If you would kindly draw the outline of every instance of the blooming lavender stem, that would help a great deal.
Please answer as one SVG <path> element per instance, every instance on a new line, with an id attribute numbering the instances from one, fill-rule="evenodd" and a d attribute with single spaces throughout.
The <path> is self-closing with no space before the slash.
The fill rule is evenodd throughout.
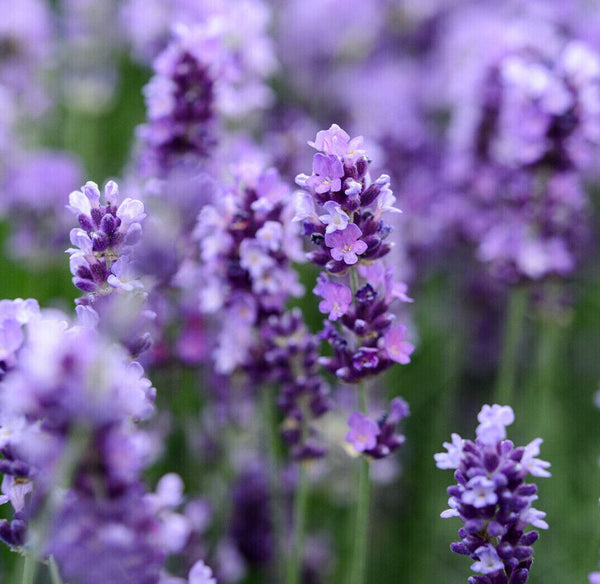
<path id="1" fill-rule="evenodd" d="M 449 509 L 440 514 L 443 518 L 458 517 L 465 523 L 458 533 L 461 540 L 450 545 L 453 552 L 469 556 L 474 560 L 471 569 L 480 575 L 469 577 L 469 584 L 526 584 L 533 560 L 533 543 L 540 537 L 536 530 L 524 532 L 528 524 L 546 530 L 545 513 L 531 507 L 537 497 L 537 485 L 523 482 L 527 476 L 548 477 L 549 462 L 536 458 L 540 451 L 541 438 L 537 438 L 526 446 L 515 448 L 512 442 L 506 439 L 506 427 L 515 421 L 512 407 L 495 405 L 484 405 L 478 416 L 477 437 L 475 441 L 464 440 L 457 434 L 452 434 L 452 443 L 443 443 L 448 452 L 435 454 L 436 467 L 443 469 L 455 469 L 455 478 L 459 484 L 448 487 Z"/>

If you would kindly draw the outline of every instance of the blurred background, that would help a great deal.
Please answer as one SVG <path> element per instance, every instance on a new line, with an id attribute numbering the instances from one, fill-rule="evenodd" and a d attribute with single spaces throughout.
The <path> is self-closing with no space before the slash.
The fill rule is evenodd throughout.
<path id="1" fill-rule="evenodd" d="M 402 214 L 395 224 L 393 262 L 414 301 L 405 312 L 416 349 L 409 365 L 395 367 L 376 382 L 382 402 L 400 394 L 411 404 L 403 450 L 374 468 L 368 582 L 461 583 L 469 577 L 469 559 L 449 552 L 449 543 L 457 539 L 459 519 L 441 519 L 453 473 L 436 469 L 433 458 L 453 431 L 472 439 L 480 406 L 506 396 L 517 418 L 508 435 L 518 445 L 543 436 L 541 458 L 552 462 L 552 478 L 539 480 L 539 509 L 545 510 L 550 528 L 535 545 L 531 583 L 587 582 L 587 574 L 598 567 L 600 541 L 600 414 L 596 395 L 600 379 L 600 259 L 598 251 L 600 108 L 600 5 L 593 0 L 506 0 L 499 2 L 456 0 L 121 0 L 0 0 L 0 285 L 0 298 L 37 298 L 42 306 L 71 310 L 76 296 L 65 252 L 75 217 L 65 209 L 69 193 L 91 179 L 101 185 L 111 178 L 119 180 L 123 194 L 146 192 L 156 173 L 147 172 L 145 131 L 157 106 L 149 82 L 161 73 L 161 59 L 178 24 L 215 27 L 237 73 L 216 87 L 217 146 L 221 160 L 234 160 L 243 140 L 272 163 L 293 190 L 295 175 L 310 170 L 312 152 L 305 142 L 336 122 L 353 136 L 362 134 L 374 170 L 388 173 Z M 146 479 L 152 486 L 164 472 L 176 471 L 184 478 L 187 496 L 201 497 L 212 510 L 212 522 L 205 534 L 206 548 L 238 567 L 219 574 L 222 582 L 264 582 L 272 549 L 263 553 L 239 541 L 257 541 L 256 525 L 232 529 L 232 513 L 260 451 L 260 424 L 242 412 L 229 430 L 210 424 L 216 396 L 211 365 L 203 355 L 185 356 L 176 347 L 185 327 L 176 321 L 149 362 L 148 374 L 158 391 L 156 426 L 165 443 Z M 330 453 L 312 467 L 305 582 L 342 582 L 354 488 L 339 430 L 345 414 L 333 412 L 320 422 Z M 311 266 L 298 266 L 307 293 L 298 302 L 314 332 L 322 321 L 312 291 L 317 273 Z M 264 498 L 261 494 L 237 510 L 252 523 Z M 181 204 L 164 174 L 162 196 L 168 208 Z M 13 571 L 16 555 L 2 549 L 2 574 Z"/>

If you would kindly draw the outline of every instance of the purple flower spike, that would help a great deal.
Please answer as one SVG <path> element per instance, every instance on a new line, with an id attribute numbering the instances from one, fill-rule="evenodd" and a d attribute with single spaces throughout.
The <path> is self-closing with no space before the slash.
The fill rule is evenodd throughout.
<path id="1" fill-rule="evenodd" d="M 349 416 L 348 423 L 350 429 L 345 438 L 348 443 L 352 445 L 355 450 L 359 452 L 363 452 L 374 448 L 377 443 L 377 437 L 380 433 L 380 429 L 376 422 L 370 419 L 360 412 L 354 412 Z"/>
<path id="2" fill-rule="evenodd" d="M 358 226 L 351 222 L 343 231 L 336 231 L 325 234 L 325 242 L 327 246 L 331 248 L 331 257 L 337 261 L 344 261 L 347 265 L 352 265 L 358 263 L 358 256 L 367 250 L 367 244 L 358 238 L 363 234 Z"/>
<path id="3" fill-rule="evenodd" d="M 452 443 L 444 443 L 448 453 L 439 453 L 434 456 L 438 468 L 456 470 L 455 475 L 458 484 L 448 488 L 449 497 L 449 509 L 440 514 L 443 518 L 458 517 L 464 522 L 464 527 L 459 530 L 460 542 L 452 543 L 451 550 L 457 553 L 470 556 L 475 560 L 470 569 L 484 576 L 472 576 L 468 581 L 473 584 L 525 584 L 533 561 L 531 545 L 539 538 L 537 531 L 524 532 L 528 524 L 540 529 L 549 528 L 544 519 L 545 513 L 532 507 L 532 503 L 538 498 L 536 485 L 523 482 L 529 474 L 536 476 L 550 476 L 546 469 L 550 463 L 536 459 L 541 439 L 536 439 L 524 448 L 516 448 L 506 437 L 505 427 L 514 421 L 514 414 L 510 406 L 484 405 L 478 416 L 477 438 L 475 442 L 464 440 L 456 434 L 452 434 Z"/>

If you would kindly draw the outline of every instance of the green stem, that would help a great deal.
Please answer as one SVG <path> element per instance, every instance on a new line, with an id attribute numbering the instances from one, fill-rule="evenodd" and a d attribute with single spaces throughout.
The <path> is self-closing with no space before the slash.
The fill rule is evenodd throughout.
<path id="1" fill-rule="evenodd" d="M 294 528 L 295 536 L 293 552 L 291 556 L 291 560 L 288 564 L 288 570 L 286 584 L 298 584 L 301 580 L 304 546 L 306 515 L 308 504 L 309 485 L 307 467 L 305 462 L 300 462 L 298 483 L 294 506 Z"/>
<path id="2" fill-rule="evenodd" d="M 358 489 L 358 497 L 356 511 L 354 538 L 354 550 L 350 578 L 351 584 L 363 584 L 366 579 L 368 548 L 369 514 L 371 485 L 370 480 L 370 463 L 364 456 L 360 461 Z"/>
<path id="3" fill-rule="evenodd" d="M 546 434 L 548 429 L 545 427 L 552 409 L 553 390 L 556 372 L 557 354 L 559 349 L 562 332 L 561 324 L 549 320 L 541 321 L 539 335 L 535 379 L 529 392 L 526 404 L 530 430 L 534 436 Z"/>
<path id="4" fill-rule="evenodd" d="M 282 507 L 282 499 L 280 485 L 280 461 L 281 457 L 275 405 L 275 393 L 272 387 L 263 387 L 262 392 L 262 409 L 267 433 L 268 463 L 268 473 L 270 496 L 270 509 L 273 525 L 275 551 L 276 575 L 278 581 L 283 573 L 282 560 L 285 556 L 282 549 L 284 526 Z"/>
<path id="5" fill-rule="evenodd" d="M 350 565 L 350 572 L 348 580 L 351 584 L 363 584 L 366 579 L 368 553 L 369 531 L 369 513 L 371 492 L 370 471 L 370 464 L 367 456 L 362 456 L 358 473 L 358 495 L 356 505 L 356 510 L 354 528 L 354 536 L 353 553 Z M 366 393 L 364 383 L 360 383 L 360 404 L 362 412 L 367 414 L 367 406 Z"/>
<path id="6" fill-rule="evenodd" d="M 22 573 L 21 584 L 34 584 L 35 579 L 37 574 L 38 566 L 38 562 L 36 558 L 27 553 L 24 558 L 23 569 Z"/>
<path id="7" fill-rule="evenodd" d="M 503 405 L 512 403 L 514 396 L 514 389 L 518 363 L 519 347 L 527 305 L 528 295 L 528 288 L 520 286 L 510 291 L 503 336 L 501 362 L 495 389 L 495 402 Z"/>
<path id="8" fill-rule="evenodd" d="M 58 567 L 54 558 L 55 557 L 51 555 L 49 558 L 49 568 L 50 576 L 52 584 L 63 584 Z"/>

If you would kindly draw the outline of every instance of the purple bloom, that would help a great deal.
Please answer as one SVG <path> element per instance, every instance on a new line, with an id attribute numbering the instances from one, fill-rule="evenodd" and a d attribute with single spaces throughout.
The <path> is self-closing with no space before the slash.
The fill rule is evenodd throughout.
<path id="1" fill-rule="evenodd" d="M 546 470 L 550 463 L 532 458 L 539 453 L 539 439 L 534 440 L 527 448 L 517 448 L 506 439 L 505 426 L 513 422 L 514 414 L 510 406 L 484 405 L 478 417 L 477 441 L 462 440 L 456 433 L 452 435 L 452 444 L 444 443 L 448 453 L 439 453 L 434 456 L 438 468 L 456 468 L 455 477 L 458 484 L 448 488 L 450 508 L 442 513 L 442 518 L 459 517 L 465 524 L 459 531 L 461 541 L 452 544 L 451 549 L 457 553 L 470 556 L 477 561 L 470 567 L 476 572 L 490 576 L 490 580 L 483 580 L 473 577 L 468 581 L 507 584 L 513 582 L 526 583 L 533 559 L 531 546 L 538 538 L 538 533 L 534 531 L 524 532 L 528 524 L 543 529 L 549 527 L 543 519 L 546 514 L 532 507 L 532 503 L 538 498 L 536 485 L 523 482 L 528 475 L 549 476 Z"/>
<path id="2" fill-rule="evenodd" d="M 490 574 L 500 571 L 504 566 L 496 551 L 492 545 L 486 543 L 486 545 L 479 547 L 474 553 L 478 561 L 471 565 L 471 569 L 476 572 L 483 574 Z"/>
<path id="3" fill-rule="evenodd" d="M 323 206 L 325 210 L 329 214 L 318 216 L 321 222 L 327 225 L 326 233 L 331 233 L 337 230 L 345 230 L 350 219 L 348 215 L 342 210 L 341 206 L 333 201 L 327 201 Z"/>
<path id="4" fill-rule="evenodd" d="M 356 451 L 361 452 L 374 448 L 377 443 L 377 437 L 380 432 L 378 424 L 359 412 L 353 412 L 348 419 L 348 425 L 350 429 L 345 438 L 347 443 L 351 444 Z"/>
<path id="5" fill-rule="evenodd" d="M 212 570 L 202 561 L 200 560 L 194 564 L 190 570 L 188 577 L 188 584 L 217 584 L 217 580 L 213 576 Z"/>
<path id="6" fill-rule="evenodd" d="M 389 357 L 394 361 L 402 364 L 406 364 L 410 362 L 410 356 L 414 350 L 414 345 L 406 341 L 407 329 L 405 325 L 398 325 L 389 329 L 384 336 L 385 349 Z"/>
<path id="7" fill-rule="evenodd" d="M 378 366 L 379 362 L 378 349 L 376 348 L 363 346 L 359 348 L 357 352 L 352 357 L 352 365 L 355 370 L 360 371 L 374 369 Z"/>
<path id="8" fill-rule="evenodd" d="M 359 227 L 353 223 L 349 223 L 344 230 L 325 234 L 325 242 L 327 246 L 331 248 L 331 256 L 337 261 L 344 261 L 347 265 L 352 265 L 358 262 L 358 256 L 367 250 L 367 244 L 358 238 L 363 234 Z"/>
<path id="9" fill-rule="evenodd" d="M 330 192 L 338 192 L 341 188 L 341 179 L 344 175 L 344 170 L 342 164 L 337 156 L 318 153 L 313 157 L 313 175 L 306 180 L 306 186 L 314 191 L 315 193 L 322 194 Z"/>
<path id="10" fill-rule="evenodd" d="M 404 436 L 397 431 L 397 425 L 409 415 L 409 406 L 401 397 L 396 397 L 391 402 L 388 413 L 383 414 L 376 423 L 361 413 L 353 413 L 348 421 L 351 431 L 346 434 L 346 441 L 351 443 L 355 449 L 375 460 L 385 458 L 400 447 L 406 441 Z"/>
<path id="11" fill-rule="evenodd" d="M 308 144 L 314 148 L 328 155 L 334 155 L 342 159 L 347 159 L 352 163 L 359 157 L 364 155 L 364 150 L 361 149 L 363 141 L 363 137 L 359 136 L 352 139 L 345 131 L 336 124 L 332 124 L 328 130 L 323 130 L 318 132 L 314 142 L 309 141 Z"/>
<path id="12" fill-rule="evenodd" d="M 314 293 L 320 295 L 323 299 L 319 304 L 319 311 L 322 313 L 327 313 L 330 320 L 335 321 L 346 313 L 352 301 L 352 292 L 347 286 L 329 281 L 323 274 L 318 278 L 318 285 L 314 288 Z"/>

